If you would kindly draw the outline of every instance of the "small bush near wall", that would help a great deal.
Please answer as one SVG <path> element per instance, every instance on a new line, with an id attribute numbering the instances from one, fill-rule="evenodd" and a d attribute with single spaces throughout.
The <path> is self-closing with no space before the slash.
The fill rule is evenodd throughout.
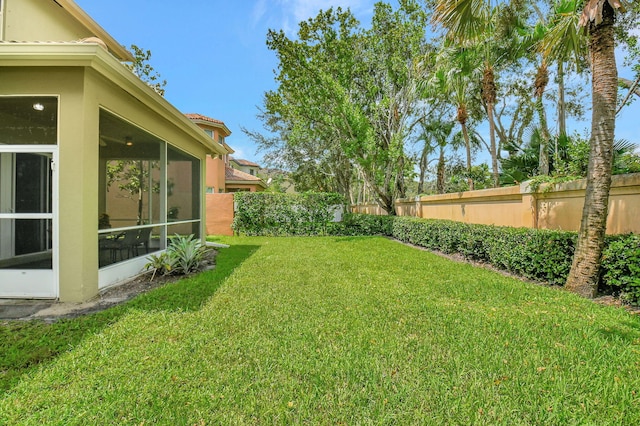
<path id="1" fill-rule="evenodd" d="M 636 305 L 640 305 L 640 236 L 634 234 L 630 235 L 620 236 L 611 239 L 611 240 L 603 252 L 602 262 L 603 276 L 603 282 L 615 291 L 620 292 L 621 298 L 630 303 Z"/>
<path id="2" fill-rule="evenodd" d="M 257 192 L 240 192 L 235 194 L 235 215 L 232 227 L 236 233 L 247 235 L 280 236 L 309 235 L 325 235 L 327 226 L 334 221 L 336 208 L 345 204 L 343 196 L 333 193 L 316 193 L 288 194 Z"/>

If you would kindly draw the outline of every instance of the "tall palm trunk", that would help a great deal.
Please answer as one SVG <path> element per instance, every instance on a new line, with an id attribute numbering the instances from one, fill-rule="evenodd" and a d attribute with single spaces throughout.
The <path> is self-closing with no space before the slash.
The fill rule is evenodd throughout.
<path id="1" fill-rule="evenodd" d="M 549 166 L 548 145 L 550 138 L 550 136 L 547 125 L 546 114 L 544 107 L 543 99 L 544 91 L 549 81 L 547 65 L 544 60 L 543 60 L 539 67 L 535 78 L 534 89 L 536 100 L 536 107 L 539 119 L 540 133 L 541 138 L 540 142 L 539 157 L 538 173 L 542 175 L 549 175 Z"/>
<path id="2" fill-rule="evenodd" d="M 496 143 L 494 115 L 493 115 L 496 98 L 496 92 L 495 79 L 493 69 L 489 63 L 486 63 L 484 72 L 482 85 L 483 89 L 483 96 L 487 110 L 490 134 L 490 152 L 492 163 L 492 170 L 494 187 L 499 187 L 499 179 L 498 160 Z"/>
<path id="3" fill-rule="evenodd" d="M 428 156 L 431 151 L 431 146 L 427 143 L 426 139 L 421 155 L 419 162 L 419 178 L 418 187 L 417 191 L 419 196 L 424 193 L 424 186 L 428 164 L 429 165 Z"/>
<path id="4" fill-rule="evenodd" d="M 440 144 L 439 151 L 439 159 L 437 167 L 437 183 L 436 181 L 437 192 L 440 194 L 444 194 L 445 190 L 444 179 L 445 181 L 445 153 L 444 146 Z"/>
<path id="5" fill-rule="evenodd" d="M 559 136 L 566 136 L 566 111 L 565 96 L 564 73 L 564 67 L 563 60 L 558 60 L 557 69 L 558 97 L 558 124 Z M 557 148 L 556 150 L 556 156 L 557 154 Z"/>
<path id="6" fill-rule="evenodd" d="M 471 154 L 471 145 L 469 136 L 468 131 L 466 126 L 466 122 L 468 118 L 468 115 L 465 104 L 461 104 L 458 106 L 457 117 L 457 121 L 460 123 L 464 141 L 465 142 L 466 158 L 466 170 L 468 174 L 468 180 L 469 190 L 474 190 L 474 182 L 471 176 L 472 159 Z"/>
<path id="7" fill-rule="evenodd" d="M 609 191 L 611 183 L 612 156 L 615 125 L 615 114 L 617 95 L 617 71 L 614 53 L 614 12 L 608 1 L 604 1 L 602 22 L 598 24 L 590 22 L 590 29 L 589 49 L 591 58 L 592 78 L 592 124 L 590 144 L 590 151 L 585 201 L 575 254 L 566 285 L 567 289 L 587 297 L 595 297 L 597 290 L 600 264 L 606 228 Z"/>

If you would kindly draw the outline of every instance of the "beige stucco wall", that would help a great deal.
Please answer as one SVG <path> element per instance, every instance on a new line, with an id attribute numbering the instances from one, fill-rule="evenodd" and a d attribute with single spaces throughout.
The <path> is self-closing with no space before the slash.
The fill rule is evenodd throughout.
<path id="1" fill-rule="evenodd" d="M 524 226 L 521 210 L 522 197 L 520 193 L 520 186 L 481 190 L 421 197 L 421 203 L 420 216 L 429 218 L 446 219 L 470 223 L 485 224 L 498 224 L 517 227 Z"/>
<path id="2" fill-rule="evenodd" d="M 540 193 L 536 194 L 538 214 L 538 228 L 559 229 L 575 231 L 579 229 L 584 201 L 584 194 L 586 186 L 586 180 L 582 180 L 564 184 L 556 185 L 550 188 L 542 188 Z M 609 211 L 607 223 L 607 234 L 620 234 L 632 232 L 640 234 L 640 221 L 637 216 L 640 211 L 640 174 L 613 176 L 609 202 Z"/>
<path id="3" fill-rule="evenodd" d="M 29 1 L 23 0 L 2 0 L 5 2 L 4 9 L 5 26 L 3 40 L 22 41 L 71 41 L 93 36 L 79 23 L 74 19 L 61 7 L 52 0 Z"/>
<path id="4" fill-rule="evenodd" d="M 207 212 L 207 217 L 206 226 L 208 235 L 225 235 L 230 236 L 234 234 L 231 226 L 234 216 L 234 195 L 231 193 L 225 193 L 223 194 L 207 194 L 206 198 Z"/>
<path id="5" fill-rule="evenodd" d="M 397 200 L 396 207 L 398 215 L 414 216 L 426 218 L 453 220 L 468 223 L 518 227 L 526 227 L 575 231 L 579 229 L 583 206 L 586 179 L 567 183 L 543 186 L 534 193 L 526 183 L 520 186 L 421 197 L 419 200 Z M 640 211 L 640 174 L 613 176 L 610 194 L 607 234 L 640 233 L 640 220 L 636 217 Z M 357 213 L 384 214 L 378 205 L 372 204 L 352 206 L 352 211 Z"/>
<path id="6" fill-rule="evenodd" d="M 59 162 L 57 166 L 58 174 L 59 201 L 58 246 L 60 248 L 59 277 L 60 299 L 71 301 L 83 300 L 97 293 L 98 270 L 97 265 L 97 182 L 96 178 L 98 145 L 83 143 L 94 136 L 97 141 L 97 115 L 90 114 L 85 108 L 84 87 L 84 72 L 82 68 L 14 68 L 0 67 L 0 95 L 59 95 Z"/>

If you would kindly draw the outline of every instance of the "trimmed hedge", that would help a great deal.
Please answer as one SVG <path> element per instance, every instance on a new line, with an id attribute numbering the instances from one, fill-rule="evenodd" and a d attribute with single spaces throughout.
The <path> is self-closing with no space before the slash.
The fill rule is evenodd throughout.
<path id="1" fill-rule="evenodd" d="M 622 299 L 634 305 L 640 305 L 640 235 L 631 234 L 630 235 L 618 236 L 611 239 L 603 252 L 602 261 L 603 283 L 614 290 L 619 291 Z"/>
<path id="2" fill-rule="evenodd" d="M 449 254 L 458 253 L 468 260 L 486 262 L 498 268 L 523 277 L 556 285 L 564 285 L 570 269 L 577 239 L 576 232 L 469 224 L 444 220 L 422 219 L 407 217 L 394 217 L 391 236 L 401 241 Z M 617 293 L 626 301 L 635 305 L 640 305 L 640 236 L 635 235 L 608 236 L 602 258 L 602 274 L 600 279 L 599 290 L 604 293 Z"/>
<path id="3" fill-rule="evenodd" d="M 235 212 L 232 227 L 236 233 L 254 236 L 302 236 L 325 235 L 327 226 L 332 223 L 336 206 L 341 206 L 345 204 L 345 200 L 341 195 L 333 193 L 312 193 L 292 194 L 257 192 L 239 192 L 234 194 Z"/>
<path id="4" fill-rule="evenodd" d="M 496 267 L 527 278 L 544 281 L 554 284 L 561 284 L 565 281 L 571 265 L 576 237 L 575 233 L 568 232 L 467 224 L 453 221 L 397 217 L 394 222 L 392 236 L 401 241 L 449 254 L 459 254 L 469 260 L 490 263 Z"/>

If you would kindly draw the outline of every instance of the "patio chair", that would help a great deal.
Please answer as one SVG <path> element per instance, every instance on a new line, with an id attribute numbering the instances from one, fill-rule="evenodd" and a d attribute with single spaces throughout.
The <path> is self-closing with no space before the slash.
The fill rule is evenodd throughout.
<path id="1" fill-rule="evenodd" d="M 136 246 L 138 242 L 139 229 L 131 229 L 123 232 L 122 237 L 115 240 L 114 242 L 118 251 L 120 256 L 120 260 L 124 260 L 123 257 L 123 251 L 126 250 L 127 251 L 127 255 L 126 259 L 132 258 L 132 254 L 137 254 Z"/>
<path id="2" fill-rule="evenodd" d="M 138 255 L 138 250 L 140 247 L 144 247 L 146 255 L 149 251 L 149 240 L 153 227 L 141 228 L 137 237 L 135 248 L 135 254 Z"/>

